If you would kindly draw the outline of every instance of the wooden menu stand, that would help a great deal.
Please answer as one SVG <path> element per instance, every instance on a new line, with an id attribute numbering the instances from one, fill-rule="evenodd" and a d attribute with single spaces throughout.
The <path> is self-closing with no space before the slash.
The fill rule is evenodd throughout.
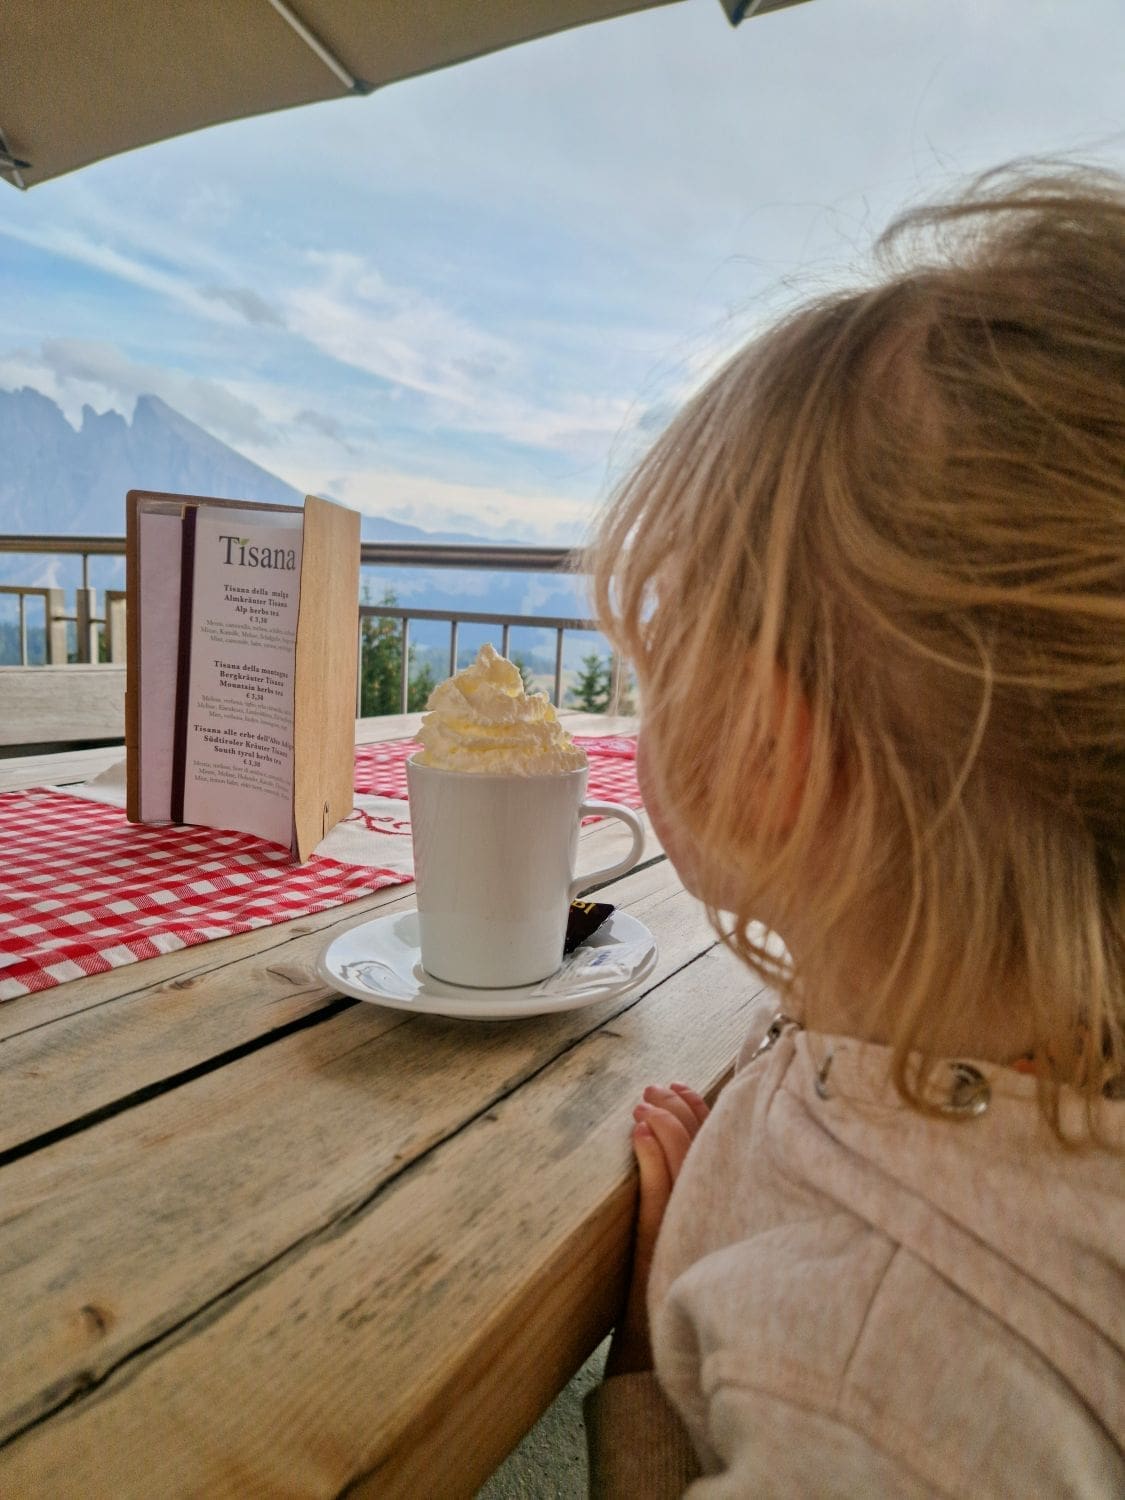
<path id="1" fill-rule="evenodd" d="M 154 816 L 151 784 L 156 778 L 146 732 L 156 739 L 151 709 L 157 695 L 173 695 L 179 708 L 185 706 L 187 663 L 200 638 L 191 618 L 191 568 L 182 568 L 177 517 L 193 534 L 196 517 L 221 509 L 253 513 L 267 524 L 271 517 L 301 517 L 299 587 L 292 682 L 292 849 L 300 862 L 353 807 L 353 751 L 358 634 L 359 514 L 317 497 L 307 496 L 303 508 L 135 490 L 126 496 L 127 681 L 126 690 L 127 814 L 131 821 L 168 821 L 175 803 L 157 804 L 161 816 Z M 174 573 L 181 589 L 181 639 L 169 658 L 167 591 L 143 580 L 154 577 L 142 563 L 142 550 L 156 547 L 156 530 L 146 530 L 146 517 L 158 515 L 174 524 L 164 529 L 175 545 L 163 555 L 164 576 Z M 159 736 L 182 757 L 183 725 L 164 713 Z M 157 644 L 156 615 L 163 611 L 165 631 L 163 649 Z"/>

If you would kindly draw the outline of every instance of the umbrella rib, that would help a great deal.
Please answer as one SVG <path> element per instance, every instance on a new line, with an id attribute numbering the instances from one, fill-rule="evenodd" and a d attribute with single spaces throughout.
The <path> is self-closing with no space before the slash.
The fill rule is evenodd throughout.
<path id="1" fill-rule="evenodd" d="M 359 93 L 364 91 L 362 87 L 335 55 L 315 34 L 293 10 L 286 0 L 268 0 L 269 4 L 314 54 L 327 66 L 349 91 Z"/>
<path id="2" fill-rule="evenodd" d="M 6 171 L 10 173 L 12 181 L 17 188 L 26 191 L 27 185 L 22 175 L 20 168 L 29 166 L 30 163 L 22 161 L 15 157 L 10 149 L 4 132 L 0 129 L 0 171 Z"/>

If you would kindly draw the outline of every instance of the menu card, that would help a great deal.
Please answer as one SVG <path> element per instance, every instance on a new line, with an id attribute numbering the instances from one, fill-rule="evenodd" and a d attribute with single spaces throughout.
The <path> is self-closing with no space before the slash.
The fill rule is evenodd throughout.
<path id="1" fill-rule="evenodd" d="M 189 823 L 248 832 L 287 846 L 302 861 L 352 806 L 360 517 L 354 512 L 311 496 L 301 508 L 133 491 L 127 497 L 127 814 L 132 821 Z"/>

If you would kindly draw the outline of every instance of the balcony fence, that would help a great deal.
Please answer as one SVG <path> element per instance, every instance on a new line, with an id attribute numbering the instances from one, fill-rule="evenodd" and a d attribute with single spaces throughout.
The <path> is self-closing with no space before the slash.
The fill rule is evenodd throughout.
<path id="1" fill-rule="evenodd" d="M 29 624 L 42 616 L 45 665 L 120 663 L 125 661 L 125 594 L 122 590 L 104 589 L 102 610 L 98 609 L 97 590 L 88 583 L 91 557 L 125 555 L 124 538 L 0 534 L 0 555 L 79 556 L 83 581 L 74 591 L 74 608 L 68 610 L 64 588 L 0 584 L 0 595 L 18 598 L 20 665 L 29 667 Z M 560 707 L 564 690 L 564 651 L 567 632 L 597 632 L 597 623 L 591 619 L 357 603 L 359 654 L 356 689 L 356 717 L 361 715 L 364 660 L 364 622 L 391 619 L 399 625 L 399 710 L 406 713 L 410 698 L 411 628 L 414 623 L 433 622 L 449 624 L 448 673 L 457 669 L 460 627 L 467 625 L 500 626 L 502 655 L 509 656 L 512 630 L 524 628 L 555 633 L 550 697 Z M 582 553 L 552 547 L 365 542 L 361 543 L 361 567 L 403 567 L 545 573 L 581 573 Z M 612 655 L 608 712 L 618 712 L 625 676 L 619 657 Z"/>

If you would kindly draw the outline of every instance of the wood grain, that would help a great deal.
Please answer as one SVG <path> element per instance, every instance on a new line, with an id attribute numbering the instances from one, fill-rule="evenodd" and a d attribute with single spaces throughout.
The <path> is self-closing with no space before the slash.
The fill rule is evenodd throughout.
<path id="1" fill-rule="evenodd" d="M 90 779 L 123 759 L 124 748 L 121 744 L 96 748 L 0 758 L 0 791 L 18 790 L 26 787 L 80 783 Z"/>
<path id="2" fill-rule="evenodd" d="M 28 997 L 36 1006 L 12 1002 L 0 1007 L 4 1100 L 0 1118 L 0 1158 L 21 1145 L 161 1082 L 275 1035 L 323 1010 L 338 994 L 318 978 L 314 965 L 325 944 L 336 934 L 378 915 L 415 907 L 414 883 L 379 891 L 367 900 L 128 966 Z M 608 863 L 628 849 L 630 835 L 620 824 L 608 821 L 582 830 L 580 869 Z M 643 858 L 657 858 L 660 846 L 650 834 Z"/>
<path id="3" fill-rule="evenodd" d="M 73 666 L 0 667 L 0 745 L 11 746 L 124 738 L 125 666 L 77 665 Z"/>
<path id="4" fill-rule="evenodd" d="M 5 1423 L 20 1424 L 103 1372 L 129 1349 L 153 1339 L 334 1218 L 354 1210 L 393 1175 L 541 1069 L 609 1016 L 637 1001 L 633 997 L 534 1021 L 469 1025 L 427 1017 L 401 1017 L 360 1003 L 3 1168 L 5 1339 L 0 1361 Z M 695 902 L 684 894 L 666 861 L 622 880 L 614 895 L 658 934 L 661 955 L 648 990 L 695 957 L 714 940 Z M 79 1313 L 87 1304 L 107 1309 L 106 1327 L 91 1345 Z"/>
<path id="5" fill-rule="evenodd" d="M 0 1287 L 5 1311 L 0 1376 L 0 1495 L 63 1496 L 471 1495 L 606 1331 L 620 1294 L 632 1209 L 629 1110 L 646 1081 L 679 1076 L 705 1090 L 726 1073 L 758 985 L 725 954 L 650 835 L 646 865 L 611 886 L 607 897 L 644 920 L 660 941 L 660 965 L 641 992 L 585 1010 L 520 1022 L 471 1025 L 340 1001 L 316 978 L 312 964 L 331 931 L 413 903 L 413 886 L 387 889 L 350 906 L 152 960 L 0 1005 L 1 1152 L 25 1152 L 0 1167 Z M 24 774 L 57 782 L 95 763 L 74 754 L 0 764 L 0 788 Z M 605 864 L 627 835 L 610 822 L 583 831 L 583 865 Z M 357 723 L 358 744 L 417 733 L 419 714 Z M 566 713 L 574 733 L 630 733 L 635 722 Z"/>
<path id="6" fill-rule="evenodd" d="M 294 835 L 298 857 L 303 861 L 340 820 L 348 816 L 353 805 L 354 712 L 358 646 L 356 600 L 359 591 L 360 515 L 311 495 L 306 497 L 293 683 L 293 807 Z"/>
<path id="7" fill-rule="evenodd" d="M 86 1339 L 74 1385 L 40 1393 L 70 1402 L 0 1452 L 0 1489 L 15 1494 L 274 1496 L 335 1496 L 351 1484 L 378 1496 L 469 1496 L 606 1329 L 619 1294 L 630 1219 L 629 1111 L 644 1082 L 674 1073 L 703 1089 L 723 1073 L 741 1035 L 755 987 L 725 952 L 709 951 L 560 1053 L 526 1086 L 512 1081 L 471 1118 L 376 1191 L 340 1210 L 316 1233 L 269 1261 L 258 1250 L 258 1268 L 144 1348 L 135 1323 L 126 1342 L 117 1333 L 130 1308 L 104 1297 L 106 1331 L 77 1327 L 92 1292 L 70 1313 L 71 1340 Z M 472 1047 L 464 1071 L 474 1076 L 484 1059 Z M 44 1269 L 43 1287 L 56 1285 L 58 1272 Z M 383 1128 L 370 1133 L 370 1150 L 382 1141 Z"/>

